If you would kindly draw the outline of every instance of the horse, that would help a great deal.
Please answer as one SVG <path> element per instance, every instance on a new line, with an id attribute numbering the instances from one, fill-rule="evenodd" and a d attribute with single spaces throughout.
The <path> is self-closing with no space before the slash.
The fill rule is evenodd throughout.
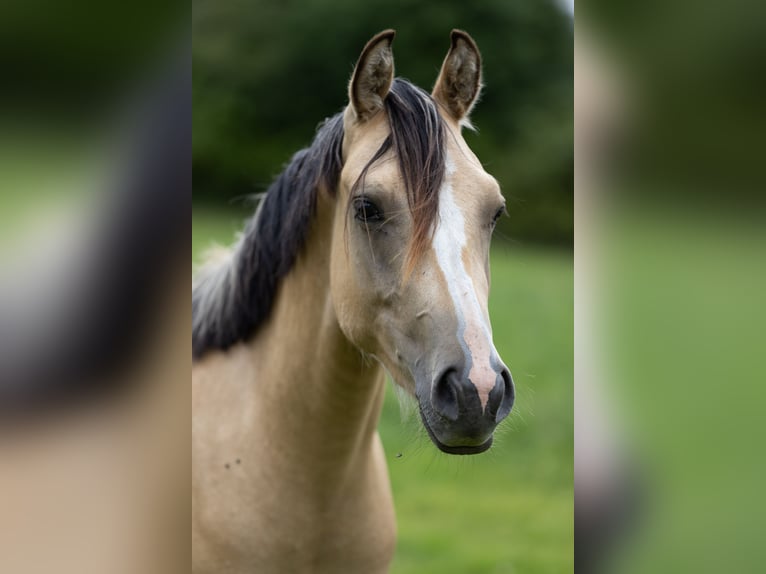
<path id="1" fill-rule="evenodd" d="M 319 127 L 312 145 L 296 154 L 270 187 L 233 248 L 216 254 L 199 269 L 192 286 L 192 518 L 193 572 L 198 573 L 386 572 L 395 551 L 396 527 L 385 454 L 376 429 L 384 397 L 385 374 L 417 400 L 422 423 L 434 445 L 444 453 L 468 455 L 489 450 L 496 426 L 511 412 L 515 395 L 512 377 L 493 344 L 487 306 L 490 283 L 489 248 L 494 225 L 507 209 L 497 180 L 486 172 L 461 135 L 481 89 L 481 55 L 472 37 L 455 29 L 432 94 L 394 76 L 393 29 L 374 35 L 360 54 L 348 88 L 349 104 Z"/>

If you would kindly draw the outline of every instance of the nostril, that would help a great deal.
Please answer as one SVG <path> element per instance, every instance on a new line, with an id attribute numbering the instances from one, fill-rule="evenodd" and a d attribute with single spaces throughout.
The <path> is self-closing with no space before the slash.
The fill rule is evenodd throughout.
<path id="1" fill-rule="evenodd" d="M 511 374 L 506 367 L 504 368 L 498 378 L 494 391 L 500 386 L 502 389 L 502 395 L 498 392 L 497 394 L 500 396 L 499 405 L 495 414 L 495 419 L 498 423 L 510 414 L 515 400 L 515 389 Z M 493 394 L 490 393 L 490 400 Z"/>
<path id="2" fill-rule="evenodd" d="M 449 369 L 435 382 L 432 389 L 431 398 L 432 405 L 435 411 L 450 420 L 456 421 L 459 413 L 458 396 L 458 390 L 456 386 L 456 381 L 457 375 L 455 369 Z"/>
<path id="3" fill-rule="evenodd" d="M 489 415 L 494 418 L 496 417 L 500 408 L 505 395 L 505 383 L 502 373 L 497 375 L 496 382 L 489 394 L 486 408 Z"/>

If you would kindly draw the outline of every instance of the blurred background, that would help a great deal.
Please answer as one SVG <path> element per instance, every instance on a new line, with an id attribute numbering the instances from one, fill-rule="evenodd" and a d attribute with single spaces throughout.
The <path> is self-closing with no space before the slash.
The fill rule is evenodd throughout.
<path id="1" fill-rule="evenodd" d="M 394 46 L 397 74 L 430 91 L 449 46 L 450 29 L 463 28 L 474 37 L 483 55 L 485 89 L 472 117 L 477 133 L 466 132 L 466 139 L 488 171 L 500 181 L 511 217 L 503 219 L 493 241 L 490 309 L 496 346 L 512 371 L 517 387 L 517 406 L 488 454 L 470 458 L 441 455 L 430 443 L 416 414 L 403 411 L 390 387 L 380 424 L 393 486 L 400 535 L 392 573 L 563 573 L 573 569 L 573 295 L 573 181 L 573 21 L 570 6 L 552 1 L 396 2 L 335 0 L 299 3 L 193 0 L 193 261 L 199 262 L 212 243 L 230 244 L 254 208 L 253 195 L 264 191 L 295 151 L 309 144 L 319 122 L 341 110 L 347 103 L 347 83 L 361 49 L 372 35 L 390 26 L 398 31 Z"/>
<path id="2" fill-rule="evenodd" d="M 575 60 L 576 383 L 575 416 L 576 565 L 578 572 L 640 573 L 760 571 L 766 558 L 762 537 L 766 507 L 761 487 L 765 478 L 760 411 L 765 400 L 763 363 L 766 279 L 764 208 L 763 136 L 765 125 L 766 8 L 762 2 L 620 2 L 587 0 L 578 3 Z"/>
<path id="3" fill-rule="evenodd" d="M 191 67 L 188 5 L 170 2 L 10 1 L 0 3 L 0 66 L 4 72 L 0 92 L 0 573 L 119 574 L 189 572 L 189 314 L 188 261 L 190 249 L 191 157 Z"/>

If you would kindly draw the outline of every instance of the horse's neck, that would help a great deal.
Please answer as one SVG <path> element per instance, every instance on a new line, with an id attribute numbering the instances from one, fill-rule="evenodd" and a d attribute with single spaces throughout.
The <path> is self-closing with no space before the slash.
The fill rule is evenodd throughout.
<path id="1" fill-rule="evenodd" d="M 317 217 L 303 253 L 283 282 L 273 308 L 271 318 L 251 345 L 256 356 L 258 411 L 269 430 L 270 447 L 279 451 L 270 454 L 284 464 L 322 475 L 326 480 L 339 485 L 345 482 L 339 473 L 354 472 L 358 465 L 367 463 L 382 403 L 384 386 L 382 369 L 377 363 L 364 358 L 340 330 L 333 307 L 330 290 L 330 252 L 332 229 L 332 206 L 319 204 Z"/>

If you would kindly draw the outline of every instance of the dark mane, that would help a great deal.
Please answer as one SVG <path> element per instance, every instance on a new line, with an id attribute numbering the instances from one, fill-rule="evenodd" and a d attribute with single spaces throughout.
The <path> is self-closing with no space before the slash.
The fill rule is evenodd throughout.
<path id="1" fill-rule="evenodd" d="M 193 358 L 199 358 L 209 349 L 225 349 L 252 336 L 269 316 L 279 284 L 290 271 L 305 243 L 315 211 L 317 192 L 320 188 L 336 194 L 342 168 L 343 116 L 339 113 L 325 121 L 320 127 L 311 145 L 295 154 L 285 169 L 270 186 L 256 213 L 248 223 L 230 258 L 220 264 L 203 269 L 194 284 L 192 295 L 192 342 Z M 404 80 L 396 78 L 385 101 L 391 133 L 369 161 L 359 177 L 361 182 L 371 166 L 390 151 L 396 156 L 414 221 L 414 231 L 408 259 L 409 267 L 428 246 L 438 210 L 438 192 L 444 176 L 444 134 L 446 129 L 433 101 L 427 93 Z"/>

